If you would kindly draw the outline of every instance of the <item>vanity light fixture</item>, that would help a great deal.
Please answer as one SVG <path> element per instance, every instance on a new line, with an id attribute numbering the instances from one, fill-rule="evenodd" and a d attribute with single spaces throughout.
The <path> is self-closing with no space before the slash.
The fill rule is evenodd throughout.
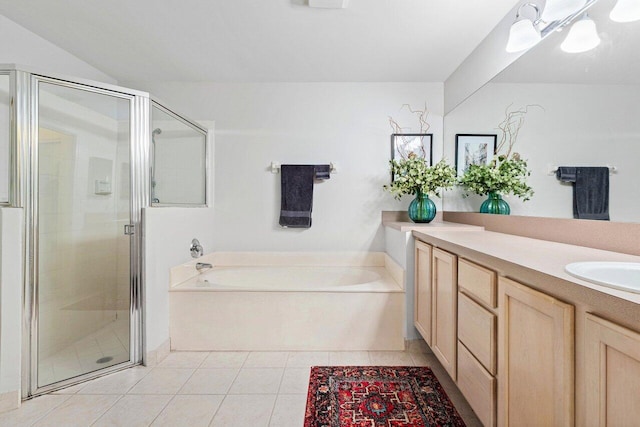
<path id="1" fill-rule="evenodd" d="M 614 7 L 610 13 L 610 19 L 614 21 L 623 23 L 636 21 L 640 19 L 640 0 L 618 0 Z"/>
<path id="2" fill-rule="evenodd" d="M 513 53 L 518 52 L 532 47 L 541 41 L 542 38 L 540 32 L 535 26 L 540 22 L 540 10 L 534 3 L 524 3 L 518 8 L 515 21 L 510 28 L 509 36 L 506 48 L 506 52 Z M 537 14 L 533 21 L 526 18 L 521 18 L 521 10 L 527 6 L 533 8 Z"/>
<path id="3" fill-rule="evenodd" d="M 585 6 L 587 0 L 547 0 L 542 13 L 541 20 L 547 23 L 549 23 L 562 20 L 577 12 Z"/>
<path id="4" fill-rule="evenodd" d="M 561 45 L 562 50 L 569 53 L 581 53 L 592 49 L 599 45 L 601 40 L 598 35 L 595 22 L 585 13 L 582 17 L 572 25 L 567 36 Z"/>

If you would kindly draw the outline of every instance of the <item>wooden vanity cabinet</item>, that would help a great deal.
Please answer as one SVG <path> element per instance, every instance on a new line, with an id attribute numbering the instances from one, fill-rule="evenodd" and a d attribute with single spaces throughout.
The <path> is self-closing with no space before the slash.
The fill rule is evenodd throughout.
<path id="1" fill-rule="evenodd" d="M 506 278 L 500 277 L 498 294 L 499 298 L 498 380 L 498 426 L 574 426 L 574 307 L 545 294 Z"/>
<path id="2" fill-rule="evenodd" d="M 490 427 L 496 425 L 496 411 L 497 399 L 496 388 L 497 380 L 495 376 L 497 372 L 497 317 L 495 313 L 497 289 L 495 272 L 484 267 L 463 259 L 458 259 L 458 350 L 457 385 L 484 426 Z"/>
<path id="3" fill-rule="evenodd" d="M 415 262 L 414 293 L 415 297 L 414 308 L 414 325 L 429 346 L 431 346 L 431 336 L 432 330 L 431 326 L 432 312 L 431 262 L 432 254 L 432 247 L 425 243 L 416 240 L 415 245 Z"/>
<path id="4" fill-rule="evenodd" d="M 415 291 L 414 324 L 443 366 L 455 381 L 456 375 L 457 331 L 457 257 L 449 253 L 416 240 L 415 249 Z"/>
<path id="5" fill-rule="evenodd" d="M 435 355 L 454 381 L 456 381 L 457 363 L 457 256 L 433 247 L 432 260 L 432 326 L 431 347 Z"/>
<path id="6" fill-rule="evenodd" d="M 585 324 L 585 391 L 586 395 L 585 418 L 592 426 L 637 426 L 640 419 L 640 384 L 638 380 L 640 376 L 640 334 L 587 312 Z"/>
<path id="7" fill-rule="evenodd" d="M 518 279 L 520 270 L 501 267 L 484 266 L 416 240 L 416 295 L 415 324 L 442 364 L 454 380 L 484 426 L 575 426 L 636 426 L 640 417 L 640 327 L 635 327 L 638 316 L 637 306 L 606 296 L 606 300 L 591 296 L 582 288 L 556 286 L 562 280 L 547 280 L 544 275 L 528 276 L 529 286 L 499 275 L 494 270 Z M 459 256 L 469 256 L 468 252 L 461 252 Z M 623 323 L 625 327 L 611 320 Z"/>

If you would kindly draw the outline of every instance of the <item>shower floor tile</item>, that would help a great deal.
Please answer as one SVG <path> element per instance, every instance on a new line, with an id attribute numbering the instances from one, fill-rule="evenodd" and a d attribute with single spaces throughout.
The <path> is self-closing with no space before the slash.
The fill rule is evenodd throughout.
<path id="1" fill-rule="evenodd" d="M 89 335 L 82 338 L 77 341 L 39 361 L 39 382 L 41 386 L 49 384 L 119 363 L 129 361 L 129 342 L 123 338 L 128 337 L 129 323 L 128 317 L 123 314 L 116 320 Z M 112 358 L 104 364 L 104 358 Z"/>
<path id="2" fill-rule="evenodd" d="M 155 368 L 134 367 L 25 402 L 20 409 L 0 414 L 0 425 L 24 426 L 37 425 L 59 425 L 96 426 L 109 425 L 170 426 L 178 425 L 201 426 L 237 426 L 242 425 L 280 427 L 303 425 L 310 364 L 380 365 L 393 364 L 408 366 L 430 366 L 468 426 L 482 426 L 460 392 L 428 348 L 420 343 L 415 343 L 405 352 L 173 352 Z M 51 359 L 50 364 L 60 363 L 60 359 Z"/>

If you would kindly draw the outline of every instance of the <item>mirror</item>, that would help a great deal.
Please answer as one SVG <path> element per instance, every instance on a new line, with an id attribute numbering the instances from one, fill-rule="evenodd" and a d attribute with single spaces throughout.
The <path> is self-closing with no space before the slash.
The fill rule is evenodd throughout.
<path id="1" fill-rule="evenodd" d="M 152 105 L 151 149 L 152 157 L 151 200 L 152 206 L 206 206 L 206 194 L 207 171 L 206 166 L 207 153 L 206 148 L 206 131 L 192 123 L 188 122 L 154 101 Z"/>
<path id="2" fill-rule="evenodd" d="M 597 27 L 601 42 L 595 49 L 581 53 L 566 53 L 559 47 L 569 31 L 554 32 L 508 67 L 445 116 L 444 151 L 446 157 L 452 162 L 455 157 L 455 134 L 498 134 L 497 125 L 504 119 L 506 108 L 516 109 L 527 105 L 538 105 L 543 108 L 530 108 L 517 139 L 515 151 L 527 160 L 531 173 L 528 182 L 536 192 L 530 201 L 524 203 L 514 197 L 506 198 L 514 215 L 573 218 L 573 192 L 571 184 L 559 182 L 552 171 L 559 166 L 608 166 L 616 169 L 610 176 L 609 212 L 612 221 L 629 222 L 640 222 L 640 57 L 640 22 L 621 23 L 610 21 L 609 14 L 616 0 L 600 0 L 587 11 Z M 444 210 L 478 212 L 480 204 L 486 197 L 471 196 L 465 199 L 460 189 L 445 193 Z"/>

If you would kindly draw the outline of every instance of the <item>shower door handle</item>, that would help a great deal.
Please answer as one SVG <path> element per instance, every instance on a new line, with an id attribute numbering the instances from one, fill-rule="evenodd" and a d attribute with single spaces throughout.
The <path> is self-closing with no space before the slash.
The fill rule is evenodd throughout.
<path id="1" fill-rule="evenodd" d="M 135 233 L 135 225 L 133 224 L 128 224 L 124 225 L 124 234 L 127 235 L 134 235 Z"/>

